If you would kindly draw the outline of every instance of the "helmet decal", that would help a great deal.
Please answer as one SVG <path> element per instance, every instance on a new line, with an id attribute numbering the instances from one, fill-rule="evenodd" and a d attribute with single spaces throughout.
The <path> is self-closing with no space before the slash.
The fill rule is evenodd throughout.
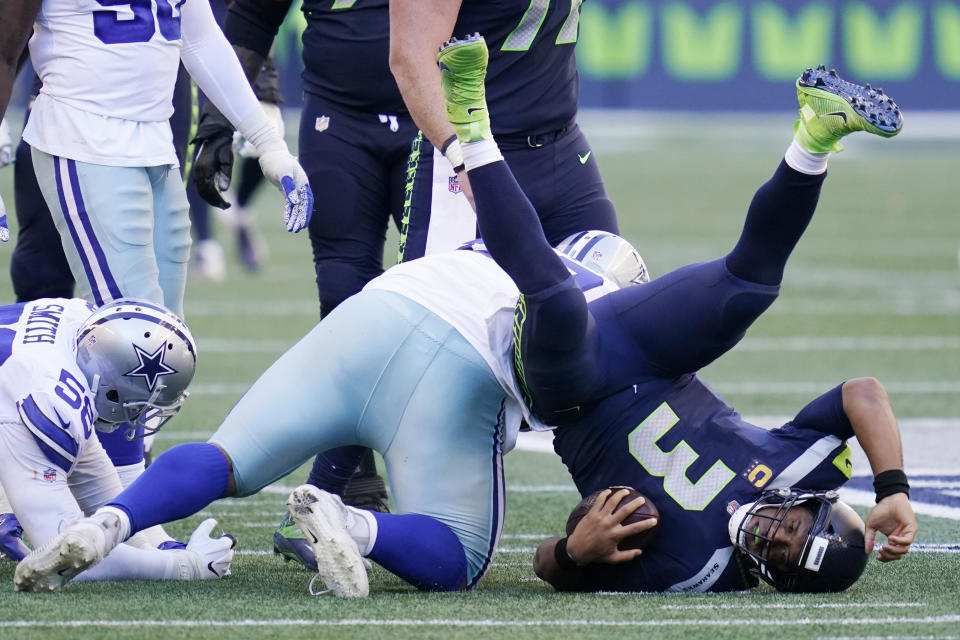
<path id="1" fill-rule="evenodd" d="M 149 353 L 136 344 L 132 345 L 139 360 L 139 365 L 133 369 L 122 375 L 127 376 L 142 376 L 147 384 L 147 388 L 152 392 L 155 388 L 158 378 L 162 375 L 179 373 L 178 371 L 167 365 L 164 361 L 164 355 L 166 344 L 164 343 L 159 346 L 153 353 Z"/>

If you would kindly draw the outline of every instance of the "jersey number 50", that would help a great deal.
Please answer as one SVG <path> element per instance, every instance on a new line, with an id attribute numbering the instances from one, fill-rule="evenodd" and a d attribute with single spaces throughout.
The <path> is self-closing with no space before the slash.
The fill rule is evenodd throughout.
<path id="1" fill-rule="evenodd" d="M 106 7 L 127 6 L 134 17 L 120 19 L 120 12 L 111 10 L 93 11 L 94 33 L 105 44 L 139 43 L 149 41 L 159 27 L 161 35 L 168 41 L 179 40 L 181 36 L 179 8 L 187 0 L 176 0 L 177 15 L 174 16 L 173 5 L 167 0 L 156 0 L 156 21 L 153 12 L 153 0 L 96 0 L 99 5 Z"/>
<path id="2" fill-rule="evenodd" d="M 664 491 L 686 510 L 702 511 L 736 474 L 719 459 L 695 483 L 689 480 L 686 473 L 688 469 L 700 456 L 682 439 L 671 451 L 665 452 L 655 442 L 679 422 L 679 418 L 667 403 L 663 403 L 628 435 L 629 449 L 634 458 L 652 475 L 663 478 Z"/>

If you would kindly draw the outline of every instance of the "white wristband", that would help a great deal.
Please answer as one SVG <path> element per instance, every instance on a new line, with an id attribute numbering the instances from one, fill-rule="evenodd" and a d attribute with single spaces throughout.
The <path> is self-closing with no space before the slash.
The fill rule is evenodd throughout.
<path id="1" fill-rule="evenodd" d="M 445 142 L 441 151 L 451 164 L 455 172 L 460 173 L 465 167 L 461 147 L 459 141 L 455 136 L 453 136 Z"/>

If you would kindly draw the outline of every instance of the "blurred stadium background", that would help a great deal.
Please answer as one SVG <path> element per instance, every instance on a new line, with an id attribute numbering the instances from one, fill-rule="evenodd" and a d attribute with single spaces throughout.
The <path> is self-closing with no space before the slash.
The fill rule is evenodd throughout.
<path id="1" fill-rule="evenodd" d="M 306 478 L 305 468 L 250 499 L 218 501 L 202 514 L 169 527 L 181 536 L 210 514 L 240 540 L 234 575 L 222 583 L 79 585 L 54 598 L 12 593 L 12 563 L 0 567 L 0 637 L 75 638 L 81 633 L 107 637 L 334 637 L 347 632 L 373 638 L 490 637 L 553 638 L 565 632 L 587 639 L 648 632 L 659 638 L 726 637 L 772 633 L 784 638 L 960 638 L 960 336 L 960 212 L 956 195 L 960 145 L 960 1 L 590 0 L 583 5 L 578 58 L 582 75 L 582 125 L 588 134 L 619 212 L 623 233 L 639 248 L 654 276 L 688 262 L 714 258 L 732 247 L 753 190 L 772 173 L 791 137 L 796 104 L 791 82 L 803 68 L 821 63 L 883 88 L 904 108 L 906 127 L 895 141 L 854 136 L 834 159 L 817 215 L 790 263 L 781 298 L 733 351 L 702 374 L 743 413 L 771 426 L 782 423 L 811 398 L 850 376 L 874 375 L 886 384 L 901 421 L 907 464 L 921 526 L 916 553 L 894 566 L 872 563 L 859 585 L 839 596 L 784 596 L 762 589 L 751 595 L 699 596 L 555 595 L 533 575 L 530 558 L 538 540 L 558 531 L 578 496 L 546 439 L 528 439 L 507 458 L 508 513 L 500 553 L 477 593 L 418 594 L 378 568 L 372 578 L 374 597 L 360 603 L 307 596 L 309 574 L 272 556 L 270 539 L 288 490 Z M 191 400 L 157 440 L 159 452 L 183 440 L 205 439 L 252 381 L 318 320 L 318 307 L 308 240 L 282 231 L 277 195 L 265 188 L 256 199 L 257 223 L 270 249 L 269 262 L 260 275 L 247 274 L 237 262 L 227 215 L 218 218 L 219 236 L 227 249 L 229 268 L 225 282 L 189 281 L 186 314 L 201 349 Z M 289 133 L 297 120 L 299 13 L 291 14 L 276 52 L 284 72 Z M 846 497 L 864 514 L 872 503 L 869 467 L 859 455 Z M 12 216 L 12 170 L 0 171 L 0 191 Z M 14 301 L 7 270 L 0 268 L 0 300 Z M 397 235 L 390 231 L 384 264 L 392 263 Z M 10 114 L 15 131 L 22 114 L 14 106 Z"/>

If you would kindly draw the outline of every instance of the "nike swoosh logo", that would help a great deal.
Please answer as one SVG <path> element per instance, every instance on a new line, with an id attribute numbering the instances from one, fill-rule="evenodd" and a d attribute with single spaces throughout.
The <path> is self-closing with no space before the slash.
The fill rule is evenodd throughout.
<path id="1" fill-rule="evenodd" d="M 578 154 L 578 158 L 581 164 L 585 164 L 588 160 L 592 153 L 592 151 L 588 151 L 586 154 L 582 155 Z"/>
<path id="2" fill-rule="evenodd" d="M 847 122 L 847 116 L 845 112 L 833 112 L 825 115 L 832 116 L 837 116 L 842 118 L 845 123 Z"/>
<path id="3" fill-rule="evenodd" d="M 470 115 L 477 111 L 482 111 L 486 109 L 482 108 L 468 108 L 467 110 L 467 114 Z"/>
<path id="4" fill-rule="evenodd" d="M 307 531 L 308 534 L 312 540 L 313 543 L 317 543 L 319 542 L 318 538 L 312 533 L 313 532 Z"/>
<path id="5" fill-rule="evenodd" d="M 215 575 L 219 576 L 220 574 L 214 569 L 213 565 L 213 561 L 212 561 L 208 563 L 207 567 L 209 571 Z"/>

